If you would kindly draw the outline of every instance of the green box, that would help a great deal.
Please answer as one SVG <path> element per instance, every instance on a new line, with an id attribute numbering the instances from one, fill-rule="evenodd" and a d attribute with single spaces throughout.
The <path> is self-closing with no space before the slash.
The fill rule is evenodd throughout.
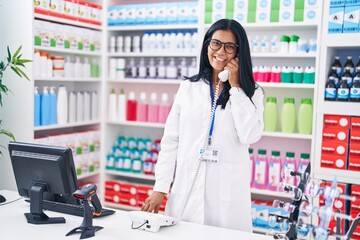
<path id="1" fill-rule="evenodd" d="M 305 7 L 305 1 L 303 0 L 295 0 L 295 11 L 298 9 L 304 9 Z"/>
<path id="2" fill-rule="evenodd" d="M 294 14 L 294 22 L 303 22 L 304 20 L 304 10 L 303 8 L 301 9 L 295 9 Z"/>
<path id="3" fill-rule="evenodd" d="M 280 10 L 278 9 L 271 9 L 270 14 L 270 22 L 279 22 Z"/>
<path id="4" fill-rule="evenodd" d="M 248 11 L 247 22 L 250 23 L 255 23 L 256 21 L 256 10 L 250 10 Z"/>

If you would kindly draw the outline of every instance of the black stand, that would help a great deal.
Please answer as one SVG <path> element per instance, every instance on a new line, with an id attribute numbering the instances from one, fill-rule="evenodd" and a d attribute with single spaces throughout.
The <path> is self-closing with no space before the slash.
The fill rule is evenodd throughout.
<path id="1" fill-rule="evenodd" d="M 65 223 L 65 218 L 61 217 L 55 217 L 51 218 L 46 215 L 43 211 L 43 193 L 47 188 L 46 184 L 38 183 L 34 183 L 34 184 L 31 189 L 30 196 L 30 213 L 25 213 L 26 218 L 28 223 L 37 224 L 48 224 L 61 223 Z"/>
<path id="2" fill-rule="evenodd" d="M 81 233 L 80 239 L 90 238 L 91 237 L 95 236 L 95 232 L 104 228 L 100 226 L 93 226 L 93 217 L 90 205 L 86 199 L 82 200 L 82 202 L 84 208 L 84 216 L 83 221 L 80 227 L 75 228 L 66 234 L 66 236 L 68 236 L 75 233 Z"/>

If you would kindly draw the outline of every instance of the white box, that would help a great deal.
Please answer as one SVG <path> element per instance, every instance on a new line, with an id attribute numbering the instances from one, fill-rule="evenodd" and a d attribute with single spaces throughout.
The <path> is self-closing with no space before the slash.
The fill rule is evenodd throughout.
<path id="1" fill-rule="evenodd" d="M 360 6 L 358 5 L 355 5 L 351 6 L 345 6 L 344 13 L 343 33 L 348 33 L 359 32 L 359 26 L 360 10 Z"/>
<path id="2" fill-rule="evenodd" d="M 330 0 L 330 7 L 341 7 L 345 5 L 345 0 Z"/>
<path id="3" fill-rule="evenodd" d="M 269 0 L 257 0 L 257 5 L 256 10 L 259 11 L 265 11 L 270 10 L 271 6 L 271 1 Z"/>
<path id="4" fill-rule="evenodd" d="M 328 28 L 328 32 L 329 34 L 334 33 L 342 33 L 343 26 L 344 20 L 344 7 L 332 7 L 329 9 Z"/>
<path id="5" fill-rule="evenodd" d="M 256 23 L 269 23 L 270 21 L 270 9 L 266 9 L 268 10 L 260 10 L 262 11 L 257 10 L 256 13 Z"/>
<path id="6" fill-rule="evenodd" d="M 146 5 L 144 4 L 137 4 L 136 9 L 135 22 L 138 26 L 139 25 L 145 24 L 146 20 Z"/>
<path id="7" fill-rule="evenodd" d="M 222 0 L 213 0 L 212 13 L 212 22 L 214 22 L 220 19 L 225 18 L 226 18 L 226 2 Z"/>

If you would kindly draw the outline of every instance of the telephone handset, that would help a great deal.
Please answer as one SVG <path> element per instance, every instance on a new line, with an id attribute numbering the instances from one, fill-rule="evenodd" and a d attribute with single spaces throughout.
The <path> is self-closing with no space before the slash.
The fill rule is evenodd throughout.
<path id="1" fill-rule="evenodd" d="M 228 80 L 229 73 L 228 70 L 224 69 L 226 70 L 221 71 L 218 75 L 219 79 L 223 82 L 229 81 Z"/>

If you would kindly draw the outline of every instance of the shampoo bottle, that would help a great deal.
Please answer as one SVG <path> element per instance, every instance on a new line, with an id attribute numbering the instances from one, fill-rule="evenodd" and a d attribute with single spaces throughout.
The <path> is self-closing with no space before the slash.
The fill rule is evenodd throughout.
<path id="1" fill-rule="evenodd" d="M 108 120 L 111 121 L 116 121 L 116 112 L 117 108 L 116 105 L 117 101 L 117 97 L 116 94 L 115 89 L 112 89 L 111 92 L 108 97 Z"/>
<path id="2" fill-rule="evenodd" d="M 281 175 L 282 163 L 280 157 L 280 152 L 278 151 L 272 151 L 271 157 L 270 157 L 269 161 L 268 180 L 268 187 L 267 187 L 269 190 L 276 191 L 281 179 Z"/>
<path id="3" fill-rule="evenodd" d="M 258 150 L 258 154 L 255 158 L 255 162 L 254 179 L 253 186 L 258 189 L 266 189 L 267 182 L 266 181 L 268 178 L 268 165 L 266 153 L 266 150 L 260 149 Z"/>
<path id="4" fill-rule="evenodd" d="M 50 123 L 50 98 L 49 91 L 47 86 L 45 86 L 44 88 L 43 86 L 43 91 L 41 97 L 41 121 L 40 121 L 42 126 L 49 125 Z"/>
<path id="5" fill-rule="evenodd" d="M 135 97 L 135 93 L 134 92 L 130 92 L 128 97 L 126 109 L 126 117 L 127 121 L 136 121 L 137 119 L 137 101 Z"/>
<path id="6" fill-rule="evenodd" d="M 57 104 L 57 98 L 55 92 L 55 86 L 51 86 L 50 89 L 50 124 L 52 125 L 57 123 L 57 108 L 56 110 Z"/>
<path id="7" fill-rule="evenodd" d="M 68 117 L 68 98 L 66 86 L 60 85 L 58 89 L 57 108 L 57 123 L 59 124 L 63 124 L 67 123 Z"/>
<path id="8" fill-rule="evenodd" d="M 266 101 L 265 107 L 264 110 L 264 130 L 268 132 L 276 132 L 277 128 L 278 118 L 278 112 L 277 99 L 274 97 L 268 97 Z"/>
<path id="9" fill-rule="evenodd" d="M 38 91 L 38 87 L 34 87 L 34 125 L 35 127 L 40 126 L 40 95 Z"/>
<path id="10" fill-rule="evenodd" d="M 141 92 L 140 94 L 140 98 L 137 109 L 137 120 L 142 122 L 146 122 L 147 121 L 148 113 L 147 115 L 148 110 L 148 106 L 146 98 L 146 94 L 145 92 Z"/>
<path id="11" fill-rule="evenodd" d="M 125 121 L 126 119 L 126 97 L 124 89 L 121 89 L 119 95 L 118 94 L 117 111 L 117 119 L 120 121 Z"/>
<path id="12" fill-rule="evenodd" d="M 158 122 L 161 123 L 165 123 L 169 114 L 169 113 L 171 109 L 171 104 L 169 102 L 168 98 L 168 94 L 166 93 L 162 93 L 161 99 L 161 103 L 159 105 L 159 113 Z"/>
<path id="13" fill-rule="evenodd" d="M 295 102 L 294 98 L 285 98 L 284 101 L 281 114 L 281 128 L 282 132 L 287 133 L 293 133 L 295 132 L 296 122 L 296 117 Z"/>
<path id="14" fill-rule="evenodd" d="M 148 105 L 148 122 L 155 123 L 159 122 L 158 121 L 159 109 L 159 105 L 157 101 L 157 94 L 155 93 L 151 93 L 150 102 Z"/>

